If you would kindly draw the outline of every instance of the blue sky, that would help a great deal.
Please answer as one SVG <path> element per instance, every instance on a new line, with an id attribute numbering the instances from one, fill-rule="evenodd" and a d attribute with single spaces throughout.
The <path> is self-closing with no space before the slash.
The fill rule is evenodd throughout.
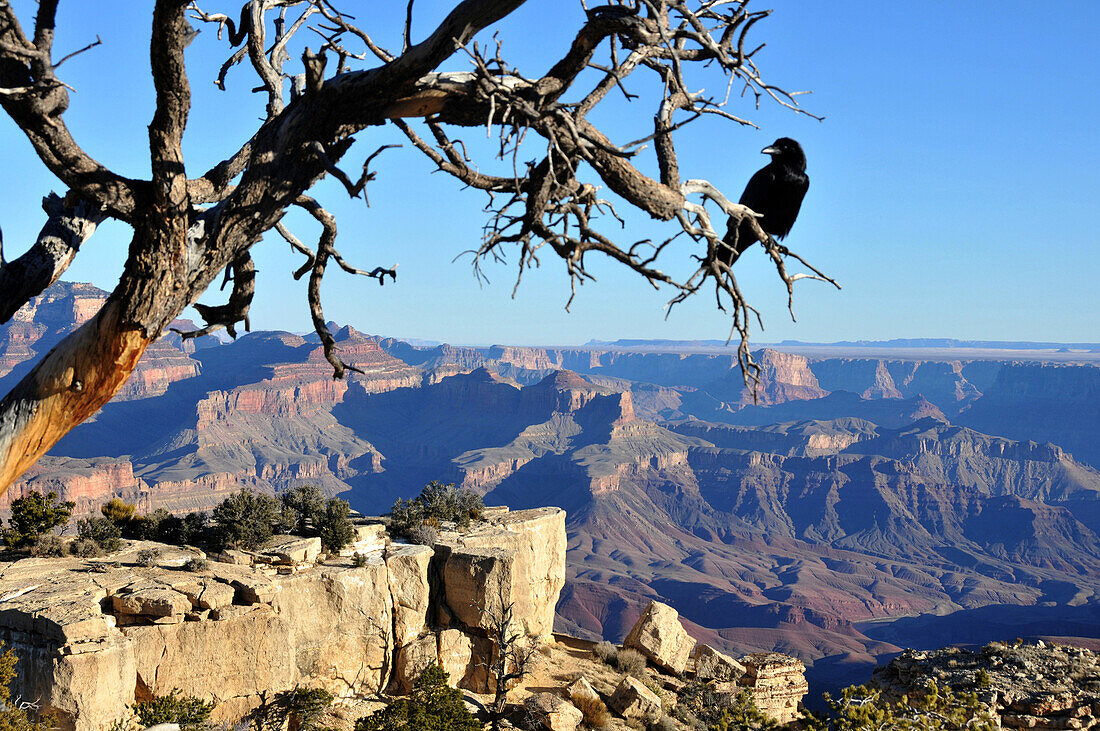
<path id="1" fill-rule="evenodd" d="M 1093 0 L 1065 0 L 1056 4 L 970 1 L 878 2 L 847 0 L 753 0 L 754 8 L 776 10 L 753 30 L 756 41 L 768 43 L 757 58 L 767 78 L 786 88 L 815 92 L 802 101 L 823 123 L 764 102 L 758 111 L 747 101 L 733 101 L 729 110 L 758 122 L 760 131 L 710 120 L 689 127 L 680 142 L 682 175 L 709 179 L 735 198 L 753 172 L 768 160 L 758 151 L 780 135 L 797 138 L 808 153 L 811 188 L 787 244 L 842 282 L 843 292 L 811 281 L 798 283 L 793 323 L 786 312 L 786 295 L 761 251 L 751 251 L 738 264 L 738 281 L 765 318 L 757 342 L 924 337 L 1011 340 L 1100 341 L 1100 299 L 1095 294 L 1100 257 L 1096 70 L 1100 65 L 1100 5 Z M 592 338 L 724 338 L 730 323 L 706 294 L 664 316 L 670 290 L 657 291 L 609 262 L 588 262 L 600 281 L 583 286 L 567 314 L 568 285 L 562 265 L 547 254 L 512 299 L 513 266 L 489 266 L 491 284 L 479 286 L 466 259 L 451 260 L 479 242 L 484 195 L 461 189 L 408 146 L 380 157 L 369 209 L 326 180 L 314 192 L 339 217 L 341 250 L 357 266 L 400 263 L 398 281 L 385 287 L 332 270 L 324 286 L 326 316 L 368 332 L 462 343 L 577 344 Z M 65 63 L 59 75 L 76 89 L 66 120 L 85 149 L 119 173 L 148 175 L 146 126 L 153 110 L 148 68 L 148 3 L 119 0 L 91 3 L 62 0 L 59 16 L 58 56 L 102 36 L 103 45 Z M 193 175 L 235 149 L 255 128 L 263 106 L 244 67 L 230 73 L 225 94 L 212 85 L 227 48 L 206 29 L 187 51 L 195 104 L 184 148 Z M 9 119 L 0 119 L 0 170 L 5 171 L 0 216 L 9 259 L 16 256 L 41 227 L 40 197 L 58 186 Z M 498 28 L 505 57 L 529 76 L 538 75 L 564 50 L 581 16 L 578 3 L 532 0 Z M 254 249 L 259 274 L 253 328 L 309 330 L 304 284 L 289 277 L 300 260 L 273 234 Z M 116 284 L 130 234 L 127 227 L 110 223 L 89 241 L 66 277 L 110 289 Z M 616 105 L 595 119 L 620 143 L 647 133 L 654 109 L 652 100 Z M 390 41 L 398 36 L 405 3 L 369 3 L 369 25 Z M 399 139 L 382 128 L 365 131 L 346 159 L 351 167 L 381 144 Z M 418 1 L 413 36 L 425 34 L 449 3 Z M 666 256 L 664 269 L 688 274 L 693 249 L 686 241 Z M 670 230 L 632 215 L 624 240 L 660 235 Z M 307 241 L 317 235 L 309 221 L 293 217 L 290 225 Z M 32 23 L 34 2 L 12 0 L 26 26 Z M 720 77 L 700 77 L 700 82 L 721 93 Z M 232 5 L 205 3 L 205 10 L 231 10 Z"/>

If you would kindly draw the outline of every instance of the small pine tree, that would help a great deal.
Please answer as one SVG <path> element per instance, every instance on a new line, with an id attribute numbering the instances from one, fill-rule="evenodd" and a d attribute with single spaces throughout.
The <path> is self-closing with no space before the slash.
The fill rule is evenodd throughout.
<path id="1" fill-rule="evenodd" d="M 463 703 L 461 692 L 448 686 L 448 675 L 439 665 L 433 665 L 424 670 L 416 682 L 410 697 L 400 699 L 381 710 L 358 720 L 355 725 L 355 731 L 481 731 L 481 725 L 472 715 Z"/>
<path id="2" fill-rule="evenodd" d="M 283 511 L 282 518 L 282 528 L 296 535 L 310 535 L 310 529 L 319 530 L 317 519 L 324 513 L 326 506 L 326 499 L 320 488 L 312 485 L 302 485 L 289 490 L 280 497 Z"/>
<path id="3" fill-rule="evenodd" d="M 272 525 L 278 522 L 280 515 L 280 504 L 274 497 L 260 493 L 254 493 L 246 488 L 230 496 L 213 509 L 213 520 L 217 527 L 220 543 L 248 550 L 259 548 L 273 536 Z"/>
<path id="4" fill-rule="evenodd" d="M 321 540 L 324 550 L 331 553 L 337 553 L 355 539 L 355 532 L 349 517 L 350 513 L 350 506 L 347 501 L 337 498 L 331 498 L 325 502 L 322 511 L 313 519 Z"/>
<path id="5" fill-rule="evenodd" d="M 11 548 L 19 548 L 31 545 L 41 536 L 50 533 L 53 529 L 67 524 L 76 503 L 70 502 L 59 503 L 57 493 L 53 491 L 44 496 L 36 491 L 31 491 L 24 497 L 14 500 L 11 505 L 11 513 L 8 526 L 1 531 L 4 542 Z"/>

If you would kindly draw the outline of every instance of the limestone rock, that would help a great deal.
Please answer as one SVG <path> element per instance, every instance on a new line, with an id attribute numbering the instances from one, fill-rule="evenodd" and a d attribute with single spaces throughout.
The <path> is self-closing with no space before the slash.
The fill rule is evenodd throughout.
<path id="1" fill-rule="evenodd" d="M 634 677 L 626 676 L 616 689 L 609 702 L 609 707 L 624 718 L 656 720 L 661 716 L 662 706 L 660 698 Z"/>
<path id="2" fill-rule="evenodd" d="M 135 615 L 160 618 L 178 615 L 182 621 L 183 614 L 191 609 L 191 602 L 184 594 L 168 589 L 149 588 L 139 590 L 129 593 L 112 597 L 112 604 L 115 611 L 122 615 Z"/>
<path id="3" fill-rule="evenodd" d="M 252 604 L 269 603 L 278 589 L 277 585 L 259 575 L 243 576 L 235 578 L 231 582 L 236 591 L 235 597 L 243 604 Z"/>
<path id="4" fill-rule="evenodd" d="M 513 511 L 487 508 L 485 515 L 490 522 L 478 524 L 467 534 L 462 535 L 455 544 L 471 548 L 501 548 L 513 552 L 512 592 L 508 599 L 513 602 L 516 621 L 521 623 L 520 632 L 545 641 L 552 636 L 556 605 L 564 584 L 566 547 L 565 512 L 557 507 Z"/>
<path id="5" fill-rule="evenodd" d="M 390 593 L 392 597 L 394 617 L 394 641 L 397 646 L 404 646 L 418 637 L 425 631 L 427 625 L 430 595 L 429 568 L 433 554 L 432 547 L 417 545 L 402 545 L 392 547 L 385 558 Z"/>
<path id="6" fill-rule="evenodd" d="M 386 526 L 381 523 L 368 523 L 353 526 L 355 534 L 352 543 L 341 550 L 339 555 L 349 557 L 358 554 L 365 554 L 383 550 L 387 544 Z"/>
<path id="7" fill-rule="evenodd" d="M 474 658 L 474 647 L 472 638 L 458 629 L 447 629 L 438 634 L 438 662 L 447 674 L 451 685 L 457 687 L 464 684 L 469 669 Z M 481 688 L 477 692 L 487 692 Z"/>
<path id="8" fill-rule="evenodd" d="M 696 642 L 685 630 L 679 620 L 678 613 L 671 607 L 660 602 L 652 601 L 623 641 L 623 646 L 637 649 L 655 664 L 673 673 L 682 673 L 686 668 L 689 657 Z"/>
<path id="9" fill-rule="evenodd" d="M 745 666 L 732 658 L 722 653 L 706 644 L 700 643 L 694 650 L 695 677 L 699 680 L 735 681 L 745 674 L 746 670 Z"/>
<path id="10" fill-rule="evenodd" d="M 500 619 L 507 604 L 512 602 L 512 579 L 515 556 L 514 551 L 500 548 L 475 548 L 461 547 L 452 550 L 446 561 L 443 573 L 447 606 L 455 617 L 467 626 L 484 630 L 491 629 L 495 617 Z"/>
<path id="11" fill-rule="evenodd" d="M 274 562 L 291 565 L 316 562 L 321 552 L 321 541 L 319 537 L 311 537 L 305 538 L 297 536 L 289 536 L 281 535 L 274 537 L 270 543 L 265 547 L 263 553 L 274 558 Z"/>
<path id="12" fill-rule="evenodd" d="M 583 720 L 583 713 L 561 697 L 549 692 L 540 692 L 532 695 L 525 701 L 525 708 L 533 719 L 543 728 L 552 731 L 575 731 Z"/>
<path id="13" fill-rule="evenodd" d="M 408 693 L 412 690 L 416 680 L 425 669 L 438 662 L 438 641 L 436 635 L 430 634 L 399 648 L 397 652 L 394 673 L 394 682 L 402 693 Z"/>

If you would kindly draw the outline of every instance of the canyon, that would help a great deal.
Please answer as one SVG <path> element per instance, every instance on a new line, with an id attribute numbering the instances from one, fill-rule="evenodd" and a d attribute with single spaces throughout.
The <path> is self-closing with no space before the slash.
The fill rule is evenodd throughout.
<path id="1" fill-rule="evenodd" d="M 718 348 L 600 344 L 572 348 L 420 346 L 333 326 L 342 360 L 363 371 L 334 382 L 316 336 L 256 331 L 229 343 L 210 337 L 184 341 L 172 332 L 154 344 L 119 397 L 64 439 L 0 500 L 0 507 L 30 490 L 54 490 L 87 515 L 113 495 L 138 504 L 139 510 L 204 511 L 242 487 L 274 492 L 313 483 L 365 513 L 381 513 L 431 480 L 452 482 L 516 510 L 554 505 L 568 512 L 566 582 L 557 607 L 556 628 L 582 638 L 620 640 L 653 599 L 673 605 L 693 636 L 729 653 L 785 651 L 811 664 L 810 679 L 848 680 L 881 658 L 936 638 L 975 643 L 1006 639 L 994 631 L 1068 638 L 1094 636 L 1100 631 L 1100 372 L 1095 358 L 1063 353 L 1048 361 L 1030 351 L 1000 351 L 954 359 L 941 348 L 921 359 L 914 352 L 852 355 L 766 348 L 754 354 L 762 367 L 759 385 L 747 385 L 733 355 Z M 8 390 L 28 364 L 95 309 L 106 294 L 85 285 L 59 283 L 0 329 L 0 389 Z"/>

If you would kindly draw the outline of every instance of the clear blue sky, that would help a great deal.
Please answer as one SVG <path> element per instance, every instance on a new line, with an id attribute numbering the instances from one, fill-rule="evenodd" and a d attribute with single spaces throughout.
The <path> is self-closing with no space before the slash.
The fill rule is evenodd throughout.
<path id="1" fill-rule="evenodd" d="M 733 102 L 730 110 L 758 122 L 760 131 L 712 121 L 692 126 L 681 141 L 682 175 L 707 178 L 736 198 L 750 175 L 768 160 L 758 151 L 780 135 L 800 139 L 809 158 L 810 191 L 787 243 L 844 284 L 841 293 L 815 282 L 798 283 L 795 324 L 786 314 L 785 294 L 761 252 L 747 253 L 738 266 L 739 281 L 766 320 L 757 342 L 942 337 L 973 339 L 1100 341 L 1100 233 L 1097 135 L 1100 4 L 1093 0 L 1052 3 L 933 0 L 919 3 L 858 0 L 754 0 L 754 8 L 776 10 L 754 29 L 755 40 L 769 44 L 757 57 L 766 77 L 785 88 L 814 90 L 803 104 L 827 119 L 821 123 L 766 103 L 756 112 L 748 102 Z M 451 260 L 479 242 L 484 197 L 431 170 L 429 162 L 407 146 L 380 158 L 369 209 L 327 181 L 314 191 L 340 218 L 340 249 L 357 266 L 401 264 L 396 286 L 330 272 L 324 290 L 327 317 L 372 333 L 469 343 L 575 344 L 594 338 L 725 338 L 730 324 L 705 294 L 665 318 L 663 304 L 671 295 L 608 263 L 589 262 L 600 281 L 582 288 L 569 314 L 562 310 L 569 293 L 563 267 L 548 254 L 511 300 L 514 268 L 490 265 L 491 285 L 479 287 L 466 260 Z M 146 126 L 153 111 L 148 67 L 149 2 L 62 0 L 56 49 L 59 56 L 101 36 L 105 44 L 64 64 L 59 75 L 76 89 L 66 120 L 85 149 L 123 175 L 148 175 Z M 187 52 L 195 103 L 185 147 L 192 175 L 234 150 L 255 128 L 263 106 L 244 67 L 231 71 L 226 94 L 211 84 L 227 47 L 206 29 Z M 43 224 L 39 198 L 59 185 L 33 155 L 28 143 L 6 116 L 0 119 L 0 170 L 4 171 L 0 213 L 9 259 L 17 255 Z M 499 28 L 505 56 L 528 76 L 538 75 L 566 47 L 580 16 L 579 3 L 532 0 Z M 289 273 L 299 263 L 279 237 L 271 235 L 253 251 L 260 271 L 252 327 L 309 330 L 304 281 L 294 282 Z M 120 273 L 130 230 L 118 224 L 101 226 L 65 277 L 112 289 Z M 638 102 L 597 118 L 620 143 L 646 133 L 655 107 Z M 405 3 L 365 3 L 361 14 L 390 41 L 398 36 Z M 374 129 L 364 132 L 346 160 L 351 166 L 395 135 Z M 450 3 L 420 0 L 413 35 L 425 34 Z M 685 241 L 663 265 L 673 272 L 689 272 L 692 249 Z M 669 231 L 633 216 L 626 235 L 632 240 Z M 26 26 L 33 20 L 34 2 L 12 0 Z M 307 220 L 290 219 L 305 240 L 316 236 Z M 232 4 L 207 2 L 203 9 L 232 11 Z"/>

